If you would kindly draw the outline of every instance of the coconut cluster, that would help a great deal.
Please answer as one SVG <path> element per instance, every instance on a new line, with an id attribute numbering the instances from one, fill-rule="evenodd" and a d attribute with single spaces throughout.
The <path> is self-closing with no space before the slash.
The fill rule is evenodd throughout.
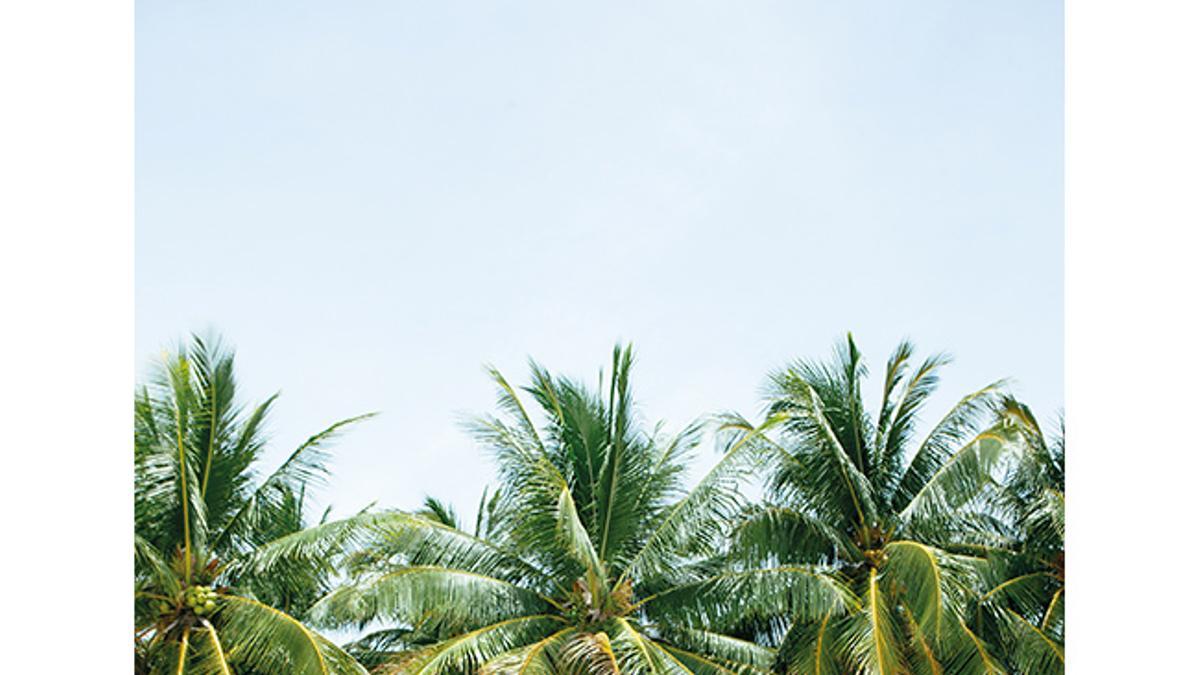
<path id="1" fill-rule="evenodd" d="M 193 613 L 201 616 L 212 613 L 216 608 L 216 602 L 217 594 L 211 587 L 198 585 L 189 587 L 185 592 L 185 599 L 186 603 Z"/>

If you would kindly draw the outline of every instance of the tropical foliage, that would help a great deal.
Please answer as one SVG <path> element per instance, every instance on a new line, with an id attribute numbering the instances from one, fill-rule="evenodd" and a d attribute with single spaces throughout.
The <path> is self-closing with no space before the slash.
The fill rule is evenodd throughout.
<path id="1" fill-rule="evenodd" d="M 247 411 L 234 404 L 231 354 L 202 340 L 167 360 L 136 399 L 137 655 L 143 672 L 356 672 L 441 674 L 502 673 L 1060 673 L 1065 635 L 1063 526 L 1064 446 L 1062 434 L 1046 438 L 1029 408 L 1007 394 L 1003 380 L 981 387 L 923 427 L 922 415 L 949 359 L 939 354 L 917 361 L 913 345 L 902 342 L 885 365 L 878 408 L 870 412 L 863 392 L 867 365 L 849 336 L 829 361 L 798 361 L 769 375 L 764 418 L 756 424 L 732 412 L 691 423 L 675 434 L 645 424 L 632 392 L 633 350 L 618 345 L 594 387 L 531 363 L 529 381 L 519 389 L 493 368 L 498 412 L 473 419 L 468 429 L 496 462 L 498 487 L 482 494 L 474 521 L 464 525 L 452 505 L 430 497 L 416 510 L 367 510 L 342 521 L 304 521 L 305 487 L 324 477 L 324 447 L 351 419 L 313 436 L 275 472 L 256 482 L 251 469 L 263 450 L 262 420 L 274 399 Z M 704 475 L 688 475 L 691 460 L 710 430 L 719 454 Z M 309 626 L 359 635 L 339 649 Z"/>
<path id="2" fill-rule="evenodd" d="M 1028 407 L 1013 399 L 1006 398 L 998 418 L 1017 432 L 1023 447 L 1021 457 L 1006 480 L 999 501 L 1013 529 L 1010 534 L 1013 545 L 992 551 L 985 578 L 985 591 L 980 595 L 977 619 L 995 639 L 1006 663 L 1013 673 L 1062 673 L 1064 664 L 1065 624 L 1065 434 L 1060 425 L 1057 433 L 1047 438 Z"/>
<path id="3" fill-rule="evenodd" d="M 852 337 L 848 337 L 829 362 L 799 361 L 769 376 L 766 420 L 757 426 L 730 415 L 725 424 L 774 451 L 765 501 L 744 513 L 734 537 L 734 552 L 743 559 L 776 562 L 819 570 L 854 590 L 849 611 L 812 618 L 796 617 L 785 633 L 763 635 L 761 641 L 779 640 L 780 662 L 791 672 L 895 673 L 900 672 L 996 672 L 1001 666 L 987 635 L 981 633 L 971 610 L 993 547 L 1004 545 L 1002 515 L 996 506 L 996 479 L 1013 450 L 1015 435 L 1008 425 L 994 422 L 1003 400 L 1003 382 L 995 382 L 965 396 L 934 424 L 923 440 L 916 435 L 917 422 L 949 359 L 939 354 L 914 362 L 915 348 L 907 341 L 898 346 L 885 366 L 879 409 L 870 412 L 862 386 L 868 369 Z"/>
<path id="4" fill-rule="evenodd" d="M 476 419 L 471 430 L 494 454 L 500 468 L 501 489 L 480 505 L 485 516 L 472 535 L 462 531 L 450 510 L 432 500 L 416 518 L 372 517 L 382 541 L 364 549 L 354 570 L 355 581 L 333 592 L 314 607 L 314 618 L 331 625 L 389 622 L 387 637 L 404 636 L 378 672 L 427 673 L 581 673 L 585 672 L 670 673 L 770 672 L 774 651 L 721 632 L 718 618 L 752 613 L 832 611 L 841 607 L 847 592 L 834 580 L 784 569 L 739 571 L 722 568 L 718 559 L 731 519 L 741 505 L 734 489 L 753 467 L 753 454 L 734 448 L 690 492 L 684 490 L 685 460 L 701 438 L 697 423 L 672 436 L 641 428 L 630 385 L 632 350 L 618 347 L 599 391 L 533 364 L 530 384 L 519 393 L 495 370 L 501 415 Z"/>
<path id="5" fill-rule="evenodd" d="M 266 476 L 255 473 L 266 446 L 264 426 L 275 397 L 247 409 L 238 401 L 233 354 L 217 342 L 194 337 L 190 345 L 164 356 L 151 379 L 135 396 L 134 460 L 135 480 L 135 660 L 138 673 L 364 673 L 364 669 L 337 646 L 294 618 L 328 590 L 331 569 L 288 561 L 269 566 L 255 564 L 256 550 L 276 539 L 304 529 L 305 486 L 319 482 L 325 476 L 325 448 L 342 430 L 366 416 L 343 420 L 312 436 Z M 332 550 L 338 542 L 324 542 Z"/>

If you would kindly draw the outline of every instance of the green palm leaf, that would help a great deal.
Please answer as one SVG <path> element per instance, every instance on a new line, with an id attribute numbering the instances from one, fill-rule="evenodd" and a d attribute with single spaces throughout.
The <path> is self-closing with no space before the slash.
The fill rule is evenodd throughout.
<path id="1" fill-rule="evenodd" d="M 657 621 L 698 628 L 719 628 L 751 617 L 791 616 L 806 620 L 816 620 L 829 614 L 840 615 L 857 604 L 853 595 L 836 574 L 811 566 L 785 566 L 773 568 L 723 572 L 713 577 L 681 584 L 646 598 L 640 603 L 648 616 Z"/>
<path id="2" fill-rule="evenodd" d="M 981 434 L 949 458 L 926 482 L 903 507 L 897 516 L 903 523 L 925 518 L 935 519 L 951 514 L 977 496 L 994 478 L 994 471 L 1005 452 L 1011 448 L 1011 439 L 1004 436 L 999 429 Z"/>
<path id="3" fill-rule="evenodd" d="M 878 571 L 871 570 L 864 595 L 865 602 L 862 613 L 854 615 L 852 625 L 843 633 L 844 648 L 856 666 L 856 672 L 873 675 L 891 675 L 907 672 L 903 650 L 895 623 L 894 609 L 881 588 Z"/>
<path id="4" fill-rule="evenodd" d="M 334 675 L 351 674 L 360 675 L 366 672 L 356 661 L 325 638 L 307 628 L 297 620 L 278 610 L 248 598 L 229 596 L 222 598 L 219 615 L 222 622 L 222 632 L 229 636 L 235 646 L 230 649 L 230 656 L 236 662 L 264 672 L 286 672 L 301 675 Z"/>
<path id="5" fill-rule="evenodd" d="M 327 472 L 325 463 L 328 459 L 325 447 L 340 436 L 347 427 L 374 417 L 377 413 L 369 413 L 339 421 L 309 438 L 297 448 L 250 494 L 241 507 L 223 527 L 214 540 L 214 546 L 219 546 L 232 537 L 243 536 L 255 530 L 269 515 L 270 509 L 277 507 L 281 496 L 300 489 L 304 485 L 320 482 Z"/>
<path id="6" fill-rule="evenodd" d="M 415 625 L 436 612 L 441 621 L 457 625 L 476 625 L 495 622 L 507 616 L 543 613 L 554 608 L 555 602 L 528 589 L 506 581 L 472 572 L 434 566 L 400 567 L 391 571 L 359 578 L 353 584 L 342 586 L 321 599 L 310 611 L 310 616 L 320 625 L 365 624 L 385 618 Z"/>
<path id="7" fill-rule="evenodd" d="M 411 675 L 433 675 L 472 672 L 483 667 L 485 663 L 520 646 L 534 644 L 561 629 L 564 622 L 556 616 L 543 614 L 509 618 L 464 633 L 422 649 L 405 654 L 394 661 L 381 667 L 377 672 Z"/>

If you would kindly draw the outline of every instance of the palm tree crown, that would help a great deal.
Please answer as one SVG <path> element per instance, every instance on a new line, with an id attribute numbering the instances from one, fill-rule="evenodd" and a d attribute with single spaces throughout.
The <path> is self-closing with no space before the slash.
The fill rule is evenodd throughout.
<path id="1" fill-rule="evenodd" d="M 364 417 L 344 420 L 311 437 L 265 478 L 257 479 L 254 469 L 265 447 L 264 423 L 275 396 L 248 410 L 238 403 L 233 354 L 216 342 L 194 337 L 190 346 L 166 355 L 149 383 L 135 395 L 135 642 L 139 672 L 204 673 L 322 673 L 364 673 L 364 669 L 340 649 L 288 614 L 291 609 L 302 611 L 325 590 L 322 569 L 286 561 L 268 567 L 255 563 L 258 549 L 271 541 L 303 530 L 304 488 L 325 476 L 325 447 L 346 426 Z"/>
<path id="2" fill-rule="evenodd" d="M 795 619 L 785 634 L 763 637 L 780 642 L 780 666 L 797 673 L 989 672 L 998 667 L 989 647 L 969 621 L 968 611 L 989 544 L 996 543 L 998 526 L 987 496 L 1013 440 L 1002 425 L 986 425 L 1001 399 L 1001 381 L 963 397 L 921 440 L 915 430 L 924 404 L 936 388 L 939 370 L 950 360 L 941 354 L 929 357 L 913 367 L 914 347 L 902 342 L 886 364 L 880 408 L 870 414 L 861 388 L 867 369 L 852 337 L 847 337 L 831 362 L 800 361 L 770 375 L 767 391 L 767 418 L 757 427 L 732 414 L 725 425 L 773 452 L 765 503 L 746 510 L 735 533 L 734 552 L 741 559 L 808 565 L 844 582 L 855 594 L 847 613 L 832 612 L 815 620 Z"/>

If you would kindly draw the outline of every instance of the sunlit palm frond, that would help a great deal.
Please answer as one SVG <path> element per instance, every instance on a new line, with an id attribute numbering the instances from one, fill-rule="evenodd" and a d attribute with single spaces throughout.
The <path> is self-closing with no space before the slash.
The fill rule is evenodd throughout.
<path id="1" fill-rule="evenodd" d="M 892 597 L 900 598 L 907 612 L 911 614 L 921 632 L 933 645 L 938 646 L 943 638 L 956 622 L 966 605 L 969 594 L 978 584 L 977 562 L 950 554 L 935 547 L 915 541 L 897 540 L 887 544 L 885 548 L 886 559 L 880 569 L 883 582 L 891 587 L 889 591 Z"/>
<path id="2" fill-rule="evenodd" d="M 854 668 L 854 672 L 873 675 L 892 675 L 908 672 L 904 654 L 905 650 L 896 623 L 895 607 L 886 596 L 876 570 L 871 569 L 863 596 L 864 602 L 863 611 L 853 615 L 841 632 L 839 648 L 847 655 Z"/>
<path id="3" fill-rule="evenodd" d="M 723 542 L 726 528 L 743 505 L 738 489 L 763 462 L 763 448 L 754 442 L 755 435 L 737 430 L 726 431 L 722 457 L 684 497 L 657 514 L 655 519 L 650 523 L 639 548 L 621 572 L 622 578 L 652 577 L 668 572 L 680 564 L 680 553 L 686 551 L 699 555 L 715 553 Z"/>
<path id="4" fill-rule="evenodd" d="M 959 450 L 942 464 L 908 502 L 896 506 L 904 506 L 897 515 L 901 522 L 910 522 L 924 518 L 936 518 L 945 514 L 951 514 L 977 496 L 995 478 L 994 471 L 1005 452 L 1011 448 L 1011 439 L 1003 435 L 1003 430 L 995 429 L 981 434 Z"/>
<path id="5" fill-rule="evenodd" d="M 668 650 L 678 650 L 677 656 L 687 653 L 703 657 L 711 667 L 715 666 L 724 671 L 736 673 L 769 673 L 776 659 L 776 652 L 754 642 L 737 638 L 721 633 L 699 629 L 679 628 L 665 628 L 661 641 Z"/>
<path id="6" fill-rule="evenodd" d="M 998 655 L 987 641 L 969 627 L 965 621 L 960 619 L 959 626 L 965 639 L 966 648 L 958 652 L 953 662 L 947 665 L 947 672 L 959 672 L 986 675 L 1005 675 L 1005 669 Z"/>
<path id="7" fill-rule="evenodd" d="M 791 484 L 802 477 L 810 485 L 805 491 L 805 499 L 811 507 L 819 509 L 823 516 L 842 519 L 863 528 L 877 519 L 876 499 L 869 479 L 863 472 L 853 450 L 843 446 L 845 431 L 840 436 L 834 425 L 839 422 L 830 413 L 854 406 L 847 404 L 829 409 L 817 389 L 797 372 L 788 371 L 774 376 L 787 382 L 787 398 L 774 400 L 771 407 L 775 412 L 767 424 L 773 424 L 782 421 L 786 434 L 794 443 L 793 455 L 797 461 L 781 465 L 771 487 L 782 497 L 788 493 Z M 832 398 L 833 391 L 824 395 Z M 851 438 L 858 438 L 856 431 Z"/>
<path id="8" fill-rule="evenodd" d="M 474 672 L 493 659 L 522 646 L 534 644 L 562 629 L 565 622 L 560 617 L 543 614 L 508 618 L 455 636 L 427 647 L 403 654 L 395 660 L 379 667 L 376 672 L 389 674 L 452 675 L 468 672 Z"/>
<path id="9" fill-rule="evenodd" d="M 319 625 L 365 624 L 383 619 L 390 619 L 405 624 L 417 624 L 436 614 L 440 623 L 458 626 L 477 625 L 496 622 L 508 616 L 544 613 L 554 609 L 553 601 L 521 586 L 499 579 L 471 572 L 430 566 L 400 568 L 360 578 L 331 592 L 313 606 L 309 616 Z"/>
<path id="10" fill-rule="evenodd" d="M 1007 381 L 999 380 L 963 397 L 935 425 L 917 449 L 904 472 L 892 497 L 893 509 L 901 509 L 912 501 L 913 497 L 962 446 L 979 432 L 1001 401 Z"/>
<path id="11" fill-rule="evenodd" d="M 481 667 L 479 675 L 560 675 L 561 671 L 555 658 L 563 646 L 576 631 L 575 627 L 568 627 L 553 633 L 537 641 L 512 651 L 500 655 L 490 660 Z"/>
<path id="12" fill-rule="evenodd" d="M 725 572 L 707 579 L 686 583 L 660 592 L 643 600 L 642 607 L 648 616 L 656 621 L 695 628 L 719 629 L 749 618 L 780 616 L 797 617 L 802 620 L 814 620 L 829 614 L 840 615 L 857 604 L 853 594 L 836 574 L 811 566 L 783 566 L 772 568 Z"/>
<path id="13" fill-rule="evenodd" d="M 914 436 L 922 407 L 936 389 L 940 380 L 938 371 L 952 360 L 946 354 L 937 354 L 926 359 L 907 380 L 896 404 L 880 433 L 880 440 L 876 450 L 879 466 L 875 476 L 875 487 L 882 500 L 890 500 L 902 479 L 902 471 L 910 439 Z"/>
<path id="14" fill-rule="evenodd" d="M 605 578 L 607 575 L 600 557 L 594 547 L 590 536 L 580 519 L 570 487 L 565 483 L 561 486 L 558 499 L 555 531 L 562 545 L 571 558 L 580 563 L 587 572 L 598 578 Z"/>
<path id="15" fill-rule="evenodd" d="M 249 545 L 257 544 L 254 535 L 280 506 L 281 499 L 290 492 L 299 492 L 305 485 L 321 483 L 327 473 L 326 463 L 328 459 L 327 446 L 341 435 L 350 426 L 374 417 L 374 412 L 339 421 L 309 438 L 292 452 L 283 462 L 246 497 L 241 506 L 222 527 L 212 543 L 218 548 L 229 540 L 243 539 Z"/>
<path id="16" fill-rule="evenodd" d="M 194 668 L 190 668 L 188 672 L 197 675 L 234 675 L 216 628 L 208 620 L 203 620 L 196 642 L 199 661 Z"/>
<path id="17" fill-rule="evenodd" d="M 738 517 L 736 529 L 732 533 L 732 556 L 740 560 L 754 562 L 769 561 L 811 563 L 829 563 L 840 556 L 846 556 L 854 545 L 840 532 L 820 518 L 795 508 L 767 503 L 751 507 L 742 515 Z"/>
<path id="18" fill-rule="evenodd" d="M 363 675 L 366 671 L 354 659 L 328 640 L 306 627 L 296 619 L 278 610 L 248 598 L 228 595 L 222 599 L 218 616 L 222 624 L 221 631 L 231 646 L 228 651 L 231 661 L 264 672 L 286 672 L 301 675 Z"/>

